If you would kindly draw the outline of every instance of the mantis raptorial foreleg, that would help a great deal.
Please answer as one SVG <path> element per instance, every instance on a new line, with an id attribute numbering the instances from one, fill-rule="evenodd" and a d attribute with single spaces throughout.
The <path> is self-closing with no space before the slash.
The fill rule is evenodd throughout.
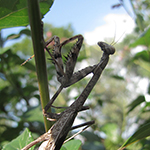
<path id="1" fill-rule="evenodd" d="M 53 55 L 55 60 L 60 64 L 60 67 L 57 67 L 57 64 L 54 63 L 56 68 L 58 81 L 62 84 L 61 85 L 57 91 L 46 106 L 45 107 L 43 111 L 43 114 L 49 118 L 51 118 L 50 120 L 52 121 L 59 118 L 61 116 L 58 114 L 47 113 L 47 110 L 50 108 L 57 97 L 62 90 L 64 88 L 68 87 L 73 84 L 79 81 L 93 71 L 97 65 L 90 66 L 83 69 L 73 74 L 73 72 L 77 58 L 79 52 L 82 44 L 83 43 L 83 39 L 82 35 L 78 35 L 73 37 L 69 39 L 68 39 L 60 44 L 60 41 L 58 37 L 56 36 L 52 37 L 47 43 L 46 41 L 46 45 L 54 40 L 55 44 L 54 45 Z M 78 40 L 70 52 L 70 53 L 68 56 L 66 63 L 66 71 L 63 76 L 63 73 L 61 73 L 62 71 L 58 68 L 64 68 L 63 65 L 61 53 L 61 47 L 66 44 L 76 39 L 77 37 L 78 39 Z M 114 47 L 105 43 L 102 42 L 98 44 L 102 46 L 101 47 L 102 49 L 105 45 L 106 51 L 109 47 L 113 47 L 112 48 Z"/>
<path id="2" fill-rule="evenodd" d="M 48 116 L 54 119 L 54 118 L 57 119 L 59 118 L 59 115 L 55 114 L 56 115 L 52 115 L 52 113 L 47 113 L 47 110 L 50 108 L 57 97 L 62 90 L 62 89 L 67 87 L 77 82 L 83 78 L 87 75 L 92 72 L 96 65 L 88 67 L 77 72 L 76 72 L 73 74 L 74 69 L 78 55 L 83 42 L 83 36 L 81 35 L 77 35 L 75 36 L 70 38 L 61 43 L 60 42 L 59 38 L 56 36 L 53 37 L 44 44 L 47 45 L 54 40 L 53 53 L 52 55 L 50 52 L 49 52 L 52 57 L 55 61 L 52 62 L 54 62 L 57 74 L 57 78 L 58 80 L 61 84 L 58 90 L 57 91 L 46 106 L 45 107 L 43 111 L 44 115 Z M 68 55 L 66 62 L 66 70 L 64 74 L 64 71 L 63 63 L 62 59 L 61 50 L 62 46 L 63 46 L 68 43 L 76 39 L 77 39 L 79 39 L 78 40 L 73 47 Z"/>

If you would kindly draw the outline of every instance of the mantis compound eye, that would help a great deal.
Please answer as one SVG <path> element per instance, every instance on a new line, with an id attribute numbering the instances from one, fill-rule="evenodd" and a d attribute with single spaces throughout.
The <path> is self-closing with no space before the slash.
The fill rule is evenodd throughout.
<path id="1" fill-rule="evenodd" d="M 98 42 L 98 44 L 102 50 L 103 51 L 107 53 L 107 54 L 111 54 L 111 55 L 115 53 L 115 48 L 111 45 L 108 44 L 104 42 Z"/>

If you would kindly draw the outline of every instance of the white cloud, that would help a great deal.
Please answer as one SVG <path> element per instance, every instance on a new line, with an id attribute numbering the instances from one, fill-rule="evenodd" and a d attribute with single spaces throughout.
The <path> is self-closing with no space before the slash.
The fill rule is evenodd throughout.
<path id="1" fill-rule="evenodd" d="M 131 17 L 125 14 L 108 14 L 108 15 L 104 17 L 105 24 L 101 26 L 95 28 L 93 31 L 84 33 L 85 41 L 88 43 L 86 44 L 92 45 L 96 44 L 99 41 L 104 41 L 104 39 L 109 38 L 113 38 L 116 42 L 119 38 L 120 40 L 118 41 L 121 41 L 125 35 L 132 32 L 134 27 L 135 27 L 135 24 Z M 115 36 L 115 40 L 114 38 Z M 120 38 L 121 36 L 121 40 Z"/>

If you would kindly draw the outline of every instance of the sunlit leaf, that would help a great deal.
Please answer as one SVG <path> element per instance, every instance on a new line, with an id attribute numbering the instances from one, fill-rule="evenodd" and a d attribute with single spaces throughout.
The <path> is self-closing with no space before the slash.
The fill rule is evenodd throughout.
<path id="1" fill-rule="evenodd" d="M 142 60 L 143 59 L 138 59 L 140 60 L 136 60 L 133 62 L 137 65 L 138 65 L 143 68 L 147 71 L 150 72 L 150 63 Z"/>
<path id="2" fill-rule="evenodd" d="M 129 145 L 140 140 L 149 136 L 150 136 L 150 123 L 147 124 L 139 128 L 127 141 L 123 144 L 119 150 L 122 150 Z"/>
<path id="3" fill-rule="evenodd" d="M 145 31 L 141 34 L 141 35 L 134 43 L 130 44 L 130 47 L 135 47 L 140 45 L 149 46 L 150 45 L 149 41 L 150 37 L 150 28 L 149 28 Z"/>
<path id="4" fill-rule="evenodd" d="M 28 131 L 30 130 L 26 128 L 24 132 L 19 136 L 15 139 L 11 141 L 11 142 L 4 146 L 2 150 L 19 150 L 28 144 L 33 141 L 33 138 L 30 131 Z M 30 150 L 34 150 L 34 145 L 31 149 L 30 147 Z"/>

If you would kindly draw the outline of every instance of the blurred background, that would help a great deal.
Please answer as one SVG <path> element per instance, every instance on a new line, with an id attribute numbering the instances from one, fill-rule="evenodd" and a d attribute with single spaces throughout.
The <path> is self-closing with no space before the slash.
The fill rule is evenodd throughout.
<path id="1" fill-rule="evenodd" d="M 96 42 L 103 41 L 113 45 L 116 49 L 115 55 L 111 56 L 110 61 L 103 73 L 100 79 L 89 96 L 85 104 L 90 106 L 90 110 L 79 113 L 78 117 L 75 121 L 75 125 L 91 120 L 95 120 L 95 124 L 75 138 L 83 140 L 82 150 L 115 150 L 119 148 L 140 126 L 150 122 L 150 80 L 150 44 L 149 40 L 150 36 L 149 22 L 150 18 L 150 4 L 149 0 L 115 0 L 99 1 L 95 0 L 91 1 L 84 1 L 66 0 L 62 1 L 56 0 L 48 13 L 44 17 L 44 38 L 46 40 L 55 35 L 60 36 L 61 42 L 77 34 L 82 34 L 85 40 L 79 55 L 75 70 L 76 71 L 90 65 L 96 64 L 100 59 L 102 53 Z M 33 55 L 33 51 L 31 37 L 29 27 L 14 27 L 16 28 L 1 29 L 0 40 L 0 117 L 0 148 L 15 138 L 27 127 L 33 133 L 33 137 L 36 138 L 45 132 L 44 129 L 43 118 L 38 89 L 35 67 L 34 58 L 21 67 L 21 64 Z M 86 78 L 68 88 L 64 89 L 55 102 L 55 106 L 67 106 L 73 102 L 80 94 L 92 76 L 88 75 Z M 51 58 L 46 52 L 50 96 L 52 97 L 57 90 L 60 84 L 57 80 L 54 66 L 48 58 Z M 150 149 L 150 139 L 146 138 L 128 147 L 127 149 L 146 150 Z M 67 55 L 74 43 L 72 42 L 62 48 L 63 55 Z M 61 110 L 55 110 L 59 112 Z"/>

